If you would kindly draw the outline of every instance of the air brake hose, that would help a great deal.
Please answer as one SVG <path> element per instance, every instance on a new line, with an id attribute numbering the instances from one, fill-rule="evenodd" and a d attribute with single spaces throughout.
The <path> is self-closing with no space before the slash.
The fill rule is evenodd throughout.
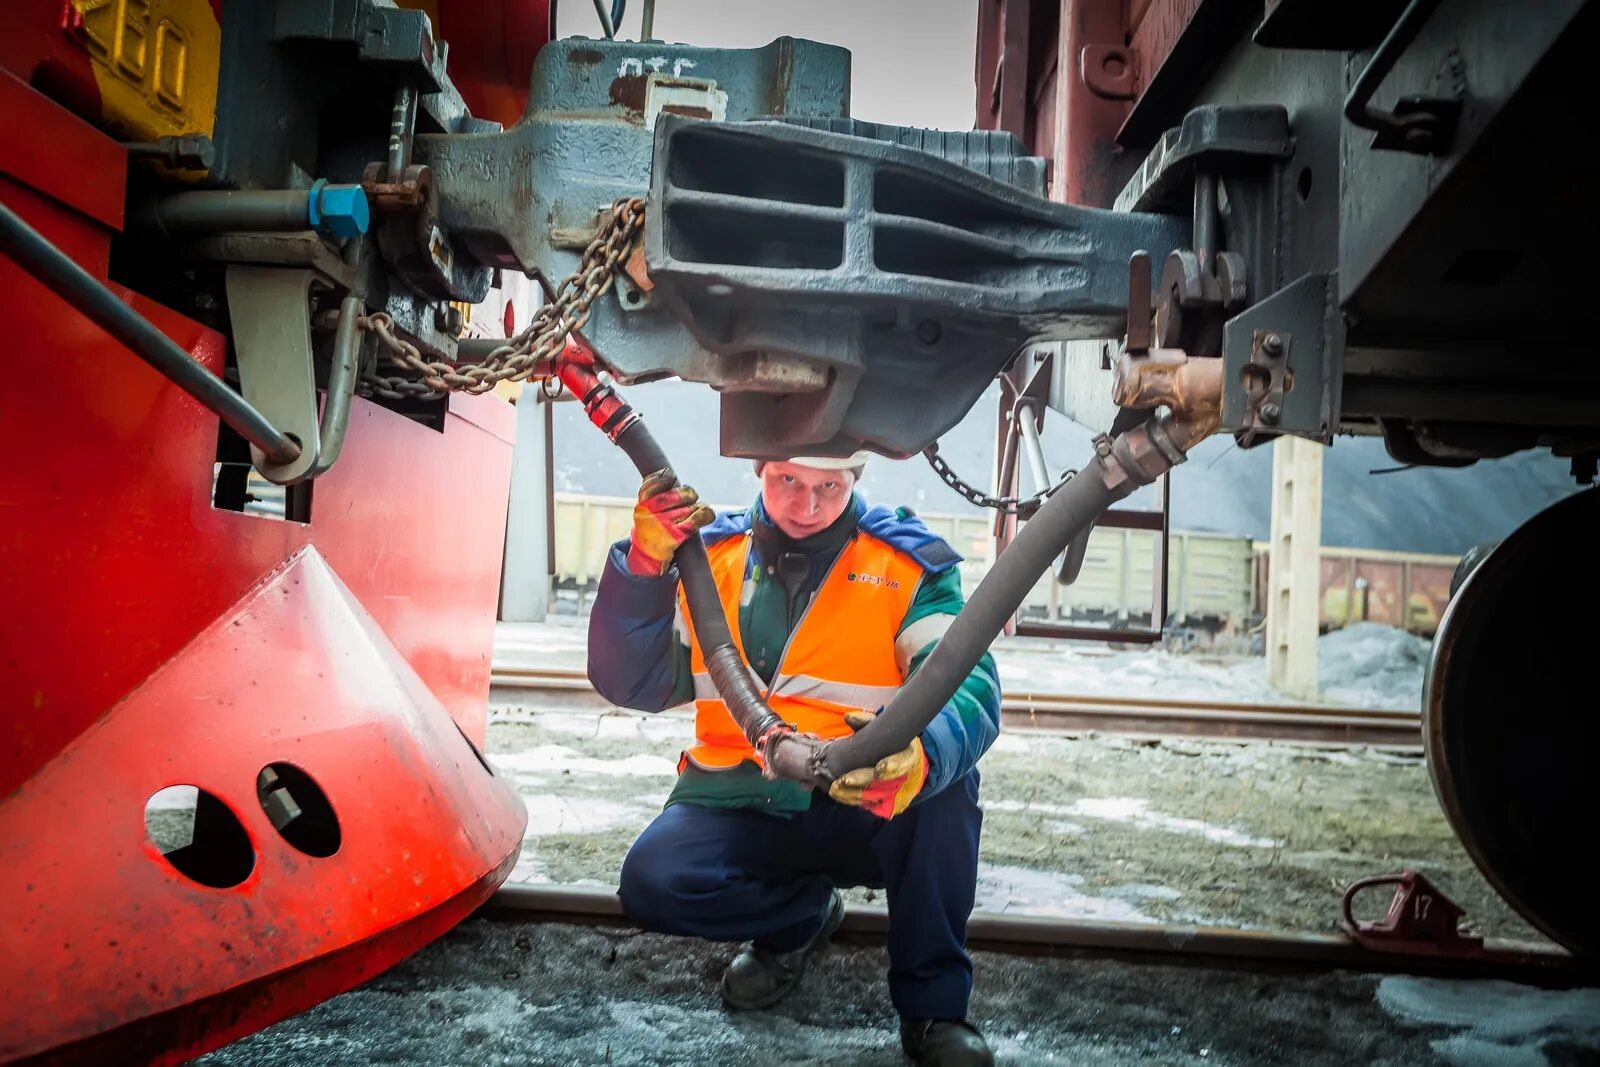
<path id="1" fill-rule="evenodd" d="M 1051 494 L 990 569 L 928 658 L 871 722 L 851 736 L 818 744 L 802 737 L 786 737 L 766 754 L 771 773 L 824 787 L 852 769 L 867 767 L 909 745 L 945 706 L 998 635 L 1038 579 L 1076 535 L 1091 526 L 1103 511 L 1158 475 L 1165 468 L 1182 461 L 1183 453 L 1171 444 L 1162 428 L 1152 424 L 1127 433 L 1115 442 L 1097 441 L 1098 457 Z M 1148 451 L 1153 437 L 1159 452 Z"/>
<path id="2" fill-rule="evenodd" d="M 702 540 L 691 536 L 677 550 L 675 560 L 688 604 L 690 619 L 712 682 L 748 740 L 759 751 L 766 751 L 769 741 L 793 730 L 763 701 L 752 676 L 734 642 Z M 557 374 L 568 390 L 581 401 L 590 420 L 628 455 L 641 477 L 672 467 L 638 413 L 595 373 L 592 355 L 571 341 L 557 364 Z"/>

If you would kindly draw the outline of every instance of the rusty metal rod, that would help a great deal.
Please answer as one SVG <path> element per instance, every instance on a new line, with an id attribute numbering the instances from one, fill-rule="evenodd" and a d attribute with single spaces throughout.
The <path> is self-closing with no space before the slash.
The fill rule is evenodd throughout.
<path id="1" fill-rule="evenodd" d="M 967 948 L 1016 955 L 1064 955 L 1103 956 L 1149 963 L 1263 968 L 1330 969 L 1484 977 L 1508 977 L 1548 985 L 1588 984 L 1600 977 L 1600 964 L 1574 957 L 1559 949 L 1517 942 L 1487 941 L 1488 954 L 1480 957 L 1442 957 L 1370 949 L 1341 934 L 1261 931 L 1187 925 L 1146 924 L 974 911 L 967 926 Z M 479 912 L 488 918 L 604 926 L 633 926 L 623 913 L 615 890 L 589 885 L 504 885 Z M 889 931 L 886 907 L 848 903 L 839 933 L 839 939 L 881 943 Z"/>
<path id="2" fill-rule="evenodd" d="M 7 206 L 0 203 L 0 250 L 80 313 L 91 320 L 230 426 L 274 463 L 287 464 L 300 457 L 300 445 L 268 421 L 257 409 L 99 281 L 25 222 Z"/>

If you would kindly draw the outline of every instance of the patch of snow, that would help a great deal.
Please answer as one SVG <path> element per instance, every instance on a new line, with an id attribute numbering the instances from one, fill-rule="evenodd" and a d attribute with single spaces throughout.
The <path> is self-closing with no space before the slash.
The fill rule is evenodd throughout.
<path id="1" fill-rule="evenodd" d="M 1033 738 L 1027 735 L 1002 730 L 991 745 L 991 751 L 1004 752 L 1019 754 L 1028 753 L 1033 747 Z"/>
<path id="2" fill-rule="evenodd" d="M 975 909 L 999 913 L 1131 922 L 1151 922 L 1156 921 L 1127 901 L 1086 894 L 1079 889 L 1083 882 L 1083 876 L 1041 871 L 1021 867 L 980 864 Z"/>
<path id="3" fill-rule="evenodd" d="M 1149 810 L 1149 801 L 1138 798 L 1086 798 L 1075 803 L 1067 814 L 1127 822 L 1144 829 L 1154 829 L 1201 836 L 1216 843 L 1242 847 L 1270 848 L 1279 846 L 1280 842 L 1272 839 L 1253 836 L 1233 827 L 1219 826 L 1195 819 L 1176 817 Z"/>
<path id="4" fill-rule="evenodd" d="M 638 803 L 623 803 L 590 797 L 572 798 L 551 794 L 523 794 L 523 801 L 528 813 L 528 824 L 525 839 L 556 834 L 583 834 L 596 833 L 638 822 L 643 808 Z"/>
<path id="5" fill-rule="evenodd" d="M 1216 843 L 1240 847 L 1277 848 L 1281 843 L 1273 839 L 1253 836 L 1233 827 L 1214 825 L 1201 820 L 1177 817 L 1150 810 L 1148 800 L 1128 797 L 1108 798 L 1085 798 L 1068 805 L 1034 802 L 1004 801 L 987 801 L 982 806 L 987 811 L 1098 819 L 1131 823 L 1141 829 L 1153 829 L 1201 836 Z M 1062 823 L 1073 832 L 1082 832 L 1084 828 L 1071 823 Z"/>
<path id="6" fill-rule="evenodd" d="M 1468 981 L 1393 975 L 1380 979 L 1376 993 L 1377 1002 L 1394 1017 L 1422 1023 L 1456 1027 L 1457 1033 L 1431 1042 L 1434 1053 L 1454 1067 L 1551 1067 L 1575 1061 L 1565 1057 L 1575 1048 L 1593 1048 L 1600 1040 L 1600 989 L 1545 990 L 1500 980 Z M 1554 1061 L 1544 1053 L 1547 1046 L 1564 1050 Z"/>
<path id="7" fill-rule="evenodd" d="M 506 880 L 510 883 L 535 884 L 548 884 L 550 880 L 545 864 L 537 857 L 536 853 L 525 845 L 516 865 Z"/>
<path id="8" fill-rule="evenodd" d="M 560 745 L 539 745 L 520 752 L 495 754 L 493 758 L 496 766 L 519 776 L 563 774 L 635 777 L 675 777 L 677 772 L 676 762 L 663 756 L 640 753 L 621 759 L 604 759 L 588 757 L 573 749 Z"/>
<path id="9" fill-rule="evenodd" d="M 1104 895 L 1119 899 L 1149 899 L 1165 901 L 1176 901 L 1183 896 L 1182 892 L 1167 886 L 1144 883 L 1133 883 L 1108 887 L 1102 891 Z"/>

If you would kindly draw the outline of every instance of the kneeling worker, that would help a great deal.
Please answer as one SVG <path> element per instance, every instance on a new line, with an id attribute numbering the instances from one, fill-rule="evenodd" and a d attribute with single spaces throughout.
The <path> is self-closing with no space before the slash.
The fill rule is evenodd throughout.
<path id="1" fill-rule="evenodd" d="M 672 555 L 687 536 L 702 536 L 735 639 L 777 714 L 804 732 L 835 739 L 868 721 L 924 659 L 962 606 L 957 554 L 907 511 L 867 506 L 853 490 L 868 454 L 841 459 L 800 458 L 756 464 L 763 490 L 750 509 L 717 517 L 664 471 L 643 480 L 630 538 L 613 546 L 594 601 L 589 630 L 589 677 L 599 692 L 616 705 L 652 712 L 695 700 L 697 740 L 680 758 L 679 779 L 663 811 L 634 843 L 621 869 L 620 901 L 631 920 L 658 932 L 749 944 L 721 976 L 721 996 L 732 1010 L 772 1007 L 799 984 L 808 958 L 834 933 L 844 913 L 837 886 L 884 887 L 889 907 L 889 986 L 905 1051 L 921 1064 L 990 1065 L 992 1054 L 967 1016 L 973 969 L 964 944 L 975 893 L 981 822 L 977 762 L 999 733 L 1000 690 L 993 659 L 987 654 L 918 739 L 873 767 L 846 774 L 823 795 L 789 781 L 765 779 L 756 755 L 712 687 L 682 604 Z"/>

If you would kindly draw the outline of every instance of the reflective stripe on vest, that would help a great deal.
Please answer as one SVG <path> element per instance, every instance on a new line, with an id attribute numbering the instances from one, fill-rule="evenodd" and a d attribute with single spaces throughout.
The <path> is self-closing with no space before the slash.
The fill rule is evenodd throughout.
<path id="1" fill-rule="evenodd" d="M 776 696 L 811 697 L 832 703 L 870 709 L 875 709 L 887 703 L 898 690 L 899 686 L 870 686 L 838 682 L 802 675 L 780 675 L 775 678 L 772 694 Z M 693 676 L 695 698 L 719 701 L 720 697 L 709 673 L 698 673 Z M 752 669 L 750 674 L 758 690 L 767 695 L 766 687 Z"/>
<path id="2" fill-rule="evenodd" d="M 843 717 L 850 710 L 875 710 L 889 701 L 905 678 L 895 639 L 924 571 L 912 557 L 861 532 L 844 546 L 789 639 L 778 665 L 770 695 L 757 676 L 752 678 L 775 712 L 798 730 L 827 738 L 847 736 L 852 732 Z M 746 761 L 761 763 L 713 687 L 698 640 L 690 642 L 696 704 L 696 745 L 684 753 L 680 768 L 688 761 L 707 769 L 725 769 Z M 736 645 L 743 650 L 737 615 L 749 561 L 749 534 L 708 545 L 711 567 Z"/>

